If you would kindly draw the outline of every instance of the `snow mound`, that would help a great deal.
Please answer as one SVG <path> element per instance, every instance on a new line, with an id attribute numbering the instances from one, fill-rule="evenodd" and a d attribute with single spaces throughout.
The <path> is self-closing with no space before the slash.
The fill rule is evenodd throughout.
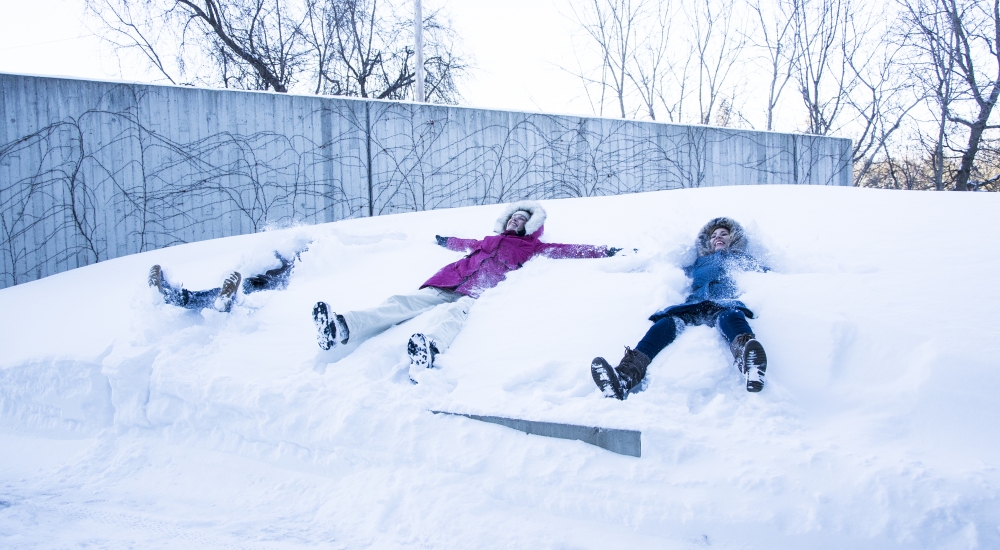
<path id="1" fill-rule="evenodd" d="M 914 193 L 827 187 L 747 186 L 549 201 L 545 241 L 613 245 L 639 251 L 607 259 L 534 259 L 476 301 L 464 330 L 434 368 L 409 381 L 405 342 L 422 327 L 420 316 L 363 343 L 325 352 L 316 345 L 310 307 L 322 299 L 339 312 L 373 306 L 392 294 L 410 291 L 459 254 L 436 246 L 434 234 L 478 238 L 490 233 L 499 205 L 367 218 L 196 243 L 112 260 L 0 291 L 0 469 L 0 546 L 18 548 L 77 547 L 200 547 L 663 548 L 983 548 L 1000 546 L 1000 449 L 991 420 L 1000 416 L 999 286 L 1000 254 L 990 237 L 1000 232 L 1000 197 L 993 194 Z M 704 221 L 724 214 L 741 222 L 773 271 L 740 276 L 745 301 L 758 317 L 750 323 L 769 354 L 768 382 L 762 394 L 747 394 L 722 338 L 710 327 L 690 327 L 652 362 L 643 388 L 623 402 L 601 398 L 588 370 L 594 355 L 616 361 L 645 334 L 652 311 L 684 299 L 688 283 L 680 267 L 693 260 L 693 238 Z M 160 263 L 171 280 L 193 289 L 217 286 L 233 268 L 248 276 L 276 266 L 275 251 L 287 256 L 307 245 L 286 289 L 243 296 L 229 314 L 169 307 L 145 283 L 149 266 Z M 581 442 L 542 438 L 432 410 L 642 430 L 642 458 L 617 455 Z"/>

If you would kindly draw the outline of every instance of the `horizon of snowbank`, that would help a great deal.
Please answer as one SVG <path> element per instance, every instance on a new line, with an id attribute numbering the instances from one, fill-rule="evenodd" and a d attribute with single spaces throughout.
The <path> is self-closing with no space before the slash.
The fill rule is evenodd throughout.
<path id="1" fill-rule="evenodd" d="M 984 194 L 917 193 L 826 187 L 747 186 L 545 201 L 549 216 L 543 240 L 639 248 L 636 254 L 597 260 L 532 260 L 478 300 L 453 347 L 412 386 L 407 377 L 405 343 L 422 319 L 401 324 L 365 343 L 326 353 L 317 348 L 309 311 L 321 299 L 340 311 L 373 306 L 391 294 L 410 291 L 460 254 L 435 246 L 434 234 L 481 239 L 503 207 L 495 205 L 368 218 L 195 243 L 112 260 L 0 291 L 0 436 L 9 450 L 0 463 L 0 543 L 15 547 L 171 547 L 180 537 L 191 547 L 479 547 L 824 548 L 974 548 L 1000 545 L 998 444 L 989 420 L 1000 413 L 996 399 L 1000 287 L 989 282 L 1000 261 L 989 239 L 1000 227 L 997 196 Z M 761 395 L 747 394 L 722 339 L 709 327 L 691 327 L 652 361 L 644 390 L 621 402 L 601 398 L 589 376 L 590 359 L 600 354 L 613 363 L 644 334 L 652 311 L 683 300 L 688 282 L 680 268 L 691 258 L 693 237 L 706 220 L 723 214 L 742 222 L 774 270 L 741 276 L 744 300 L 759 318 L 750 322 L 769 355 L 768 383 Z M 274 266 L 273 250 L 288 254 L 308 242 L 286 290 L 247 295 L 230 313 L 192 312 L 165 305 L 144 281 L 150 264 L 161 263 L 171 279 L 193 289 L 215 286 L 234 268 L 246 275 Z M 537 437 L 466 419 L 434 416 L 430 409 L 642 430 L 642 458 L 623 457 L 583 443 Z"/>

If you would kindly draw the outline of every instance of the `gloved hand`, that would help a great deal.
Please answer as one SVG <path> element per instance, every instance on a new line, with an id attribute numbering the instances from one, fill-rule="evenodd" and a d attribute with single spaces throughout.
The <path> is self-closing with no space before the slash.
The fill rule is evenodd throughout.
<path id="1" fill-rule="evenodd" d="M 447 247 L 447 243 L 448 237 L 444 237 L 439 235 L 436 235 L 437 244 L 443 247 Z"/>
<path id="2" fill-rule="evenodd" d="M 617 254 L 621 253 L 621 255 L 628 255 L 633 254 L 638 252 L 638 248 L 634 248 L 629 251 L 621 252 L 625 249 L 618 247 L 608 247 L 607 257 L 615 256 Z"/>

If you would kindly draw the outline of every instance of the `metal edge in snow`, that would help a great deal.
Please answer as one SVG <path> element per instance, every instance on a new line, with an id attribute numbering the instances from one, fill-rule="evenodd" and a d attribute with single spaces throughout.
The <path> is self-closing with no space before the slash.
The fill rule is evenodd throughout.
<path id="1" fill-rule="evenodd" d="M 509 418 L 497 416 L 480 415 L 431 410 L 432 413 L 467 417 L 479 421 L 497 424 L 523 432 L 527 434 L 572 440 L 579 440 L 605 449 L 618 454 L 636 457 L 641 457 L 641 432 L 636 430 L 595 427 L 558 423 Z"/>

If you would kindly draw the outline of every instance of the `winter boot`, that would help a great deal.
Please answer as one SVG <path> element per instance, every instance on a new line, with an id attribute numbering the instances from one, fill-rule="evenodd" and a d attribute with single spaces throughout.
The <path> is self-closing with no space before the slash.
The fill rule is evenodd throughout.
<path id="1" fill-rule="evenodd" d="M 173 305 L 185 306 L 189 298 L 189 292 L 182 288 L 178 290 L 170 285 L 165 276 L 160 265 L 155 265 L 150 268 L 148 276 L 148 285 L 152 288 L 156 288 L 162 296 L 165 303 Z"/>
<path id="2" fill-rule="evenodd" d="M 626 352 L 618 367 L 614 368 L 602 357 L 596 357 L 592 362 L 591 368 L 594 381 L 601 390 L 605 397 L 614 397 L 620 400 L 624 400 L 630 390 L 640 383 L 644 376 L 651 359 L 641 352 L 630 348 L 626 346 Z"/>
<path id="3" fill-rule="evenodd" d="M 154 287 L 165 297 L 167 296 L 168 292 L 162 271 L 161 266 L 157 264 L 152 266 L 149 271 L 148 278 L 148 287 Z"/>
<path id="4" fill-rule="evenodd" d="M 232 272 L 223 282 L 220 293 L 214 302 L 214 306 L 217 311 L 224 312 L 230 312 L 232 304 L 238 291 L 242 277 L 239 272 Z"/>
<path id="5" fill-rule="evenodd" d="M 339 344 L 347 344 L 349 337 L 349 331 L 344 317 L 329 310 L 329 306 L 323 302 L 319 302 L 314 306 L 312 314 L 314 322 L 317 329 L 317 341 L 322 350 L 328 350 L 337 345 L 339 340 Z"/>
<path id="6" fill-rule="evenodd" d="M 747 392 L 760 392 L 763 387 L 767 361 L 765 352 L 761 344 L 757 341 L 752 333 L 744 333 L 735 337 L 730 346 L 734 357 L 735 366 L 745 377 Z"/>
<path id="7" fill-rule="evenodd" d="M 407 347 L 407 351 L 410 361 L 410 378 L 415 384 L 414 375 L 423 369 L 435 367 L 434 360 L 439 351 L 435 343 L 424 335 L 425 334 L 417 333 L 410 337 Z"/>

